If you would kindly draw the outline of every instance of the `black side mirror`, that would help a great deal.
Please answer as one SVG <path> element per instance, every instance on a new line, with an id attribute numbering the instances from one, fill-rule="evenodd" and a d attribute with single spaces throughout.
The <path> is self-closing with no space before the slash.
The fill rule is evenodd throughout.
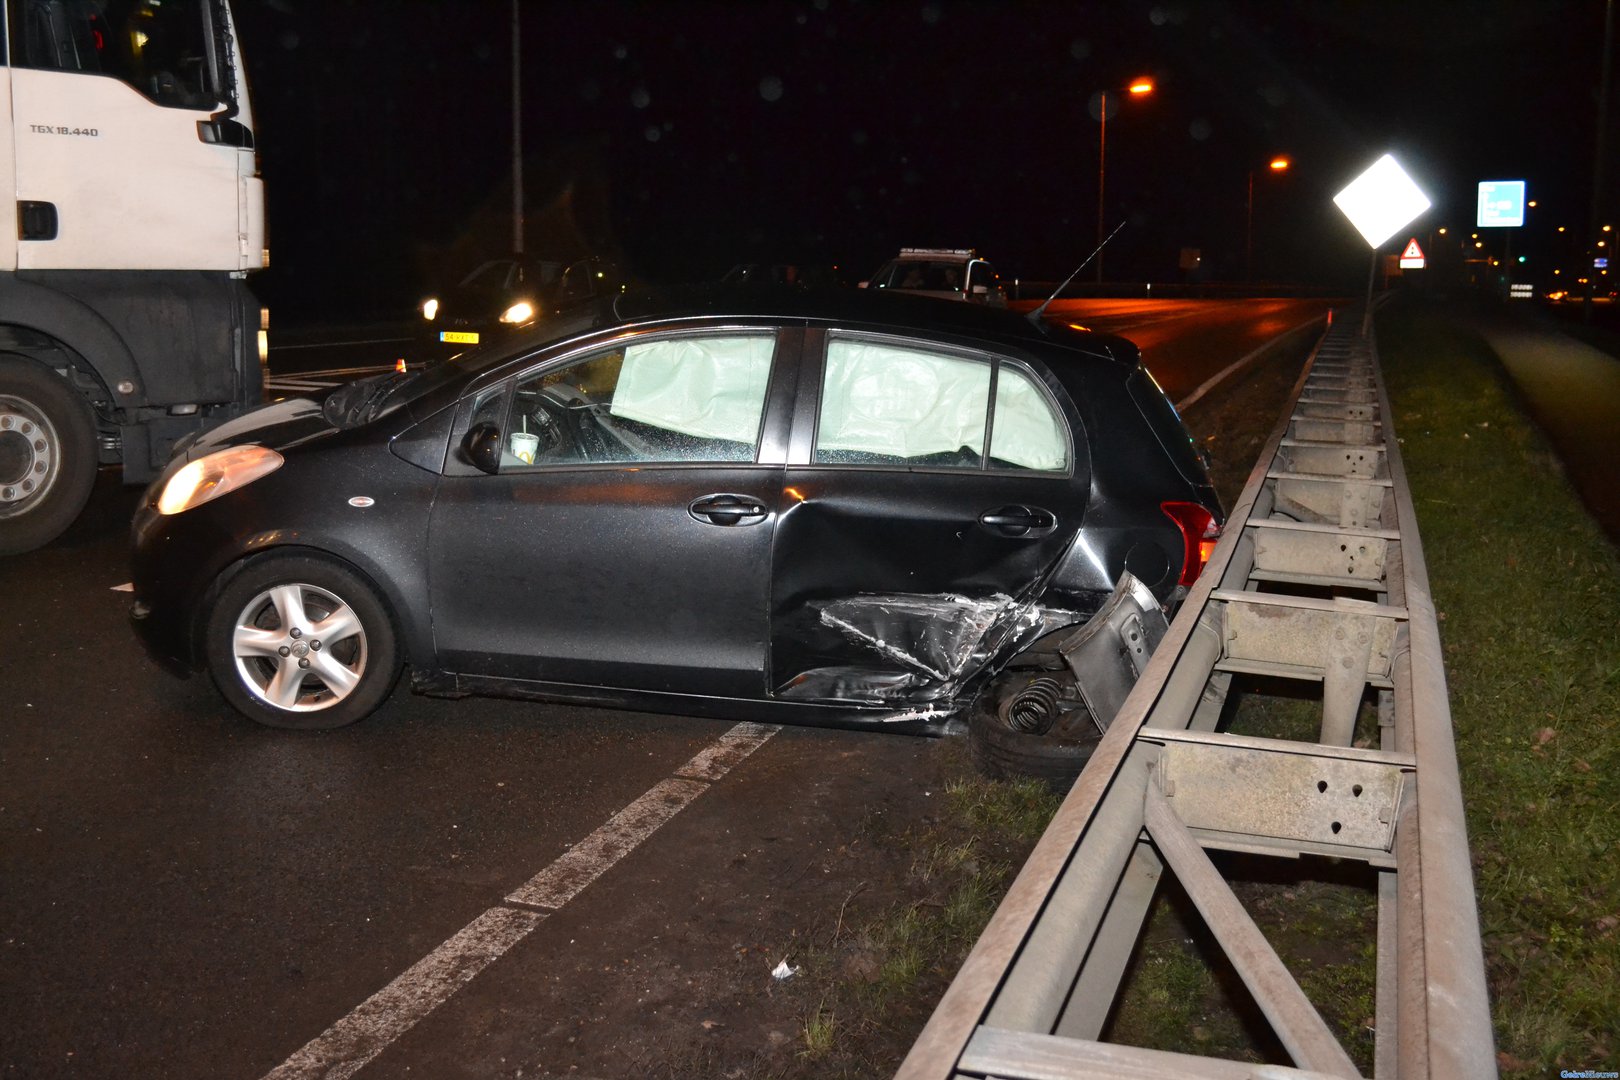
<path id="1" fill-rule="evenodd" d="M 461 442 L 461 453 L 466 460 L 480 470 L 491 475 L 498 474 L 501 457 L 501 436 L 499 428 L 490 423 L 481 423 L 471 427 Z"/>

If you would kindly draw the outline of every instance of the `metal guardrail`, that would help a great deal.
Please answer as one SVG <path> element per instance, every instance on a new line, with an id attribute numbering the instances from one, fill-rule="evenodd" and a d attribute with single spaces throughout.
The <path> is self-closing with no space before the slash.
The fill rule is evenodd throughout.
<path id="1" fill-rule="evenodd" d="M 1259 458 L 1210 563 L 897 1074 L 899 1080 L 1184 1076 L 1225 1077 L 1360 1076 L 1355 1064 L 1248 915 L 1207 851 L 1220 850 L 1285 858 L 1320 857 L 1364 863 L 1377 880 L 1375 1077 L 1491 1077 L 1497 1066 L 1438 628 L 1412 504 L 1372 338 L 1359 336 L 1357 319 L 1339 319 L 1313 350 L 1286 414 Z M 1150 1050 L 1099 1041 L 1162 874 L 1174 874 L 1295 1064 L 1293 1068 Z M 1279 680 L 1321 702 L 1319 742 L 1296 741 L 1223 732 L 1235 681 Z"/>

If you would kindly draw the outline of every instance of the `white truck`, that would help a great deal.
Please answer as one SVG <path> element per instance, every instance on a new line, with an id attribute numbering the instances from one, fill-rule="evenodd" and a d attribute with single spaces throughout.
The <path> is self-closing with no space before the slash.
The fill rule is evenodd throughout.
<path id="1" fill-rule="evenodd" d="M 121 465 L 126 483 L 143 483 L 163 467 L 176 440 L 262 402 L 266 315 L 246 286 L 247 274 L 265 264 L 263 196 L 241 56 L 227 0 L 0 0 L 5 32 L 0 88 L 0 186 L 14 193 L 16 228 L 0 228 L 0 555 L 33 549 L 57 537 L 86 505 L 99 465 Z"/>

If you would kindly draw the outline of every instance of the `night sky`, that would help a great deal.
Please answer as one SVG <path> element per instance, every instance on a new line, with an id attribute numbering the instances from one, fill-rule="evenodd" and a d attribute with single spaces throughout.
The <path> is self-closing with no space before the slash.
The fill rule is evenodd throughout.
<path id="1" fill-rule="evenodd" d="M 1557 224 L 1583 233 L 1592 207 L 1604 0 L 1482 0 L 1466 3 L 1305 0 L 1240 2 L 972 3 L 950 0 L 656 3 L 522 1 L 522 103 L 528 250 L 540 258 L 608 254 L 650 280 L 714 278 L 739 261 L 835 264 L 859 280 L 901 246 L 976 246 L 1008 277 L 1063 278 L 1097 243 L 1098 94 L 1150 75 L 1155 94 L 1123 102 L 1107 124 L 1106 220 L 1128 222 L 1105 256 L 1109 280 L 1181 281 L 1180 249 L 1200 249 L 1205 279 L 1236 282 L 1244 276 L 1247 177 L 1254 170 L 1253 244 L 1256 278 L 1355 287 L 1366 280 L 1368 250 L 1330 198 L 1383 152 L 1394 152 L 1437 205 L 1409 231 L 1426 239 L 1440 224 L 1471 232 L 1477 180 L 1525 178 L 1538 208 L 1512 243 L 1543 266 L 1560 255 Z M 511 247 L 511 2 L 502 0 L 237 0 L 237 13 L 258 120 L 273 266 L 254 283 L 281 319 L 402 315 L 437 280 Z M 1620 211 L 1619 137 L 1608 140 L 1603 220 Z M 1293 159 L 1289 173 L 1271 176 L 1265 164 L 1278 153 Z"/>

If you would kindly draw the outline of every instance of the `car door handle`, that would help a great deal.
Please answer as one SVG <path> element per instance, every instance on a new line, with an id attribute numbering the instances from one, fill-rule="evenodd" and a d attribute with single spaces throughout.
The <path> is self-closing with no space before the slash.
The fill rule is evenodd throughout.
<path id="1" fill-rule="evenodd" d="M 728 494 L 717 494 L 700 498 L 689 505 L 689 512 L 694 519 L 709 524 L 724 526 L 751 525 L 763 521 L 767 512 L 763 503 L 750 497 Z"/>
<path id="2" fill-rule="evenodd" d="M 1009 505 L 986 511 L 979 516 L 979 522 L 988 529 L 1000 535 L 1015 537 L 1041 536 L 1050 532 L 1056 527 L 1056 516 L 1043 508 L 1018 505 Z"/>

